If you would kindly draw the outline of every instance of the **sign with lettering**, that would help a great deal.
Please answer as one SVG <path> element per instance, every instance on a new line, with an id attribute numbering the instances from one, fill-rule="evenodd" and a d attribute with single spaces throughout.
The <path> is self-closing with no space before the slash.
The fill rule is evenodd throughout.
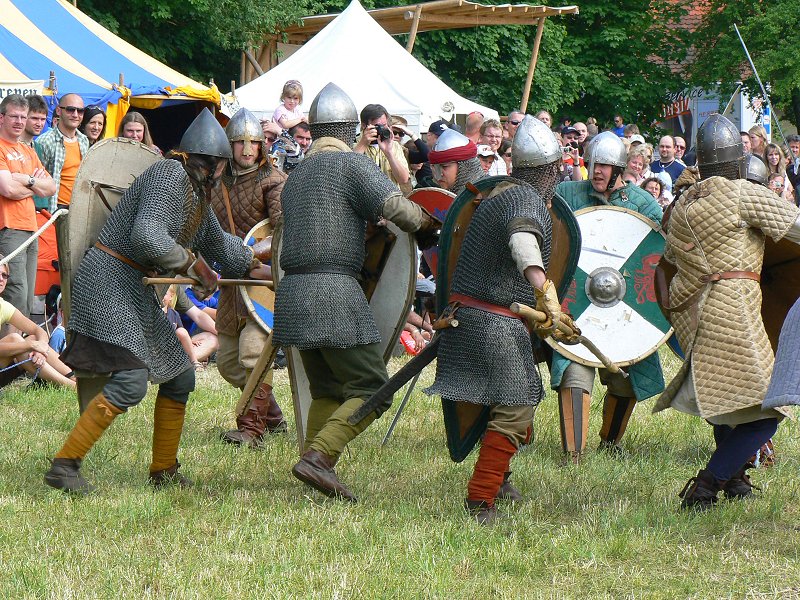
<path id="1" fill-rule="evenodd" d="M 26 97 L 33 95 L 42 95 L 44 88 L 44 80 L 26 80 L 24 81 L 0 81 L 0 99 L 12 94 L 18 94 Z"/>

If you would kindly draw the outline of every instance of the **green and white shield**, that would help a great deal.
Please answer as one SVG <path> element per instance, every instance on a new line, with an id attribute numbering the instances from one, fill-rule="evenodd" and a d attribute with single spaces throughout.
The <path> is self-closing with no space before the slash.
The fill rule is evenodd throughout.
<path id="1" fill-rule="evenodd" d="M 664 251 L 665 237 L 658 225 L 643 215 L 625 208 L 610 206 L 600 206 L 577 210 L 575 216 L 580 228 L 582 244 L 575 276 L 562 300 L 562 310 L 571 314 L 584 336 L 591 340 L 612 362 L 621 367 L 636 363 L 653 353 L 671 336 L 672 327 L 663 315 L 657 302 L 654 281 L 655 268 Z M 565 346 L 548 337 L 548 344 L 565 357 L 585 365 L 599 368 L 603 366 L 583 345 Z"/>

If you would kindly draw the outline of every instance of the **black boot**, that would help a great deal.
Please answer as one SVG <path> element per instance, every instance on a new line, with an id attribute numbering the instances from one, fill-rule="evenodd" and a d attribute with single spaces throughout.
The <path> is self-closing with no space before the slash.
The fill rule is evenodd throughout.
<path id="1" fill-rule="evenodd" d="M 753 464 L 748 462 L 723 485 L 723 493 L 727 499 L 743 499 L 752 495 L 753 488 L 761 490 L 752 484 L 750 478 L 746 472 L 749 468 L 754 468 Z"/>
<path id="2" fill-rule="evenodd" d="M 176 461 L 174 465 L 167 469 L 150 472 L 148 480 L 151 485 L 156 489 L 160 489 L 169 486 L 176 486 L 182 488 L 189 488 L 193 486 L 193 482 L 186 477 L 179 471 L 180 463 Z"/>
<path id="3" fill-rule="evenodd" d="M 46 473 L 44 478 L 47 485 L 65 492 L 83 495 L 90 493 L 94 489 L 82 476 L 80 472 L 81 459 L 55 458 L 51 462 L 51 467 Z"/>
<path id="4" fill-rule="evenodd" d="M 486 501 L 476 501 L 467 499 L 465 502 L 465 508 L 470 515 L 475 519 L 478 524 L 483 525 L 493 525 L 499 517 L 496 507 L 494 505 L 490 506 Z"/>
<path id="5" fill-rule="evenodd" d="M 723 484 L 716 479 L 711 472 L 705 469 L 701 469 L 696 476 L 689 479 L 683 489 L 678 496 L 682 498 L 681 507 L 683 509 L 706 510 L 712 507 L 717 501 L 718 492 L 722 489 Z"/>
<path id="6" fill-rule="evenodd" d="M 503 482 L 495 498 L 498 499 L 514 502 L 518 502 L 523 500 L 523 496 L 510 481 L 511 471 L 504 472 L 505 473 Z"/>

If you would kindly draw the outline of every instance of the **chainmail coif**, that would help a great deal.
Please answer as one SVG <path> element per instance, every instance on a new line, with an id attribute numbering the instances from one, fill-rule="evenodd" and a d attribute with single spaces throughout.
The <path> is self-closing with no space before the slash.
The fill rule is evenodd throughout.
<path id="1" fill-rule="evenodd" d="M 478 158 L 473 156 L 473 158 L 458 162 L 458 167 L 456 181 L 449 191 L 457 195 L 463 191 L 468 183 L 473 183 L 487 176 L 484 171 Z"/>
<path id="2" fill-rule="evenodd" d="M 311 135 L 314 140 L 324 137 L 332 137 L 338 139 L 351 146 L 354 142 L 357 123 L 353 122 L 338 122 L 334 123 L 314 123 L 310 124 Z"/>
<path id="3" fill-rule="evenodd" d="M 550 202 L 554 194 L 555 188 L 560 181 L 560 172 L 558 161 L 533 167 L 522 167 L 513 169 L 513 177 L 529 184 L 534 188 L 539 196 L 545 203 Z"/>
<path id="4" fill-rule="evenodd" d="M 714 176 L 720 176 L 730 180 L 734 180 L 739 179 L 739 167 L 738 162 L 732 161 L 728 162 L 707 164 L 698 164 L 701 180 L 704 180 Z"/>

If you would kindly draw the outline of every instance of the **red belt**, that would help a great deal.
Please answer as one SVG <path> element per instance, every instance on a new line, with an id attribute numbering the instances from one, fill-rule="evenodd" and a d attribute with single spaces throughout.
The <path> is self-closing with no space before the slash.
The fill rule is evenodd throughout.
<path id="1" fill-rule="evenodd" d="M 511 311 L 509 308 L 487 302 L 465 295 L 457 293 L 451 293 L 449 300 L 450 304 L 456 302 L 465 307 L 474 308 L 497 315 L 518 319 L 527 325 L 527 321 L 521 316 Z"/>

